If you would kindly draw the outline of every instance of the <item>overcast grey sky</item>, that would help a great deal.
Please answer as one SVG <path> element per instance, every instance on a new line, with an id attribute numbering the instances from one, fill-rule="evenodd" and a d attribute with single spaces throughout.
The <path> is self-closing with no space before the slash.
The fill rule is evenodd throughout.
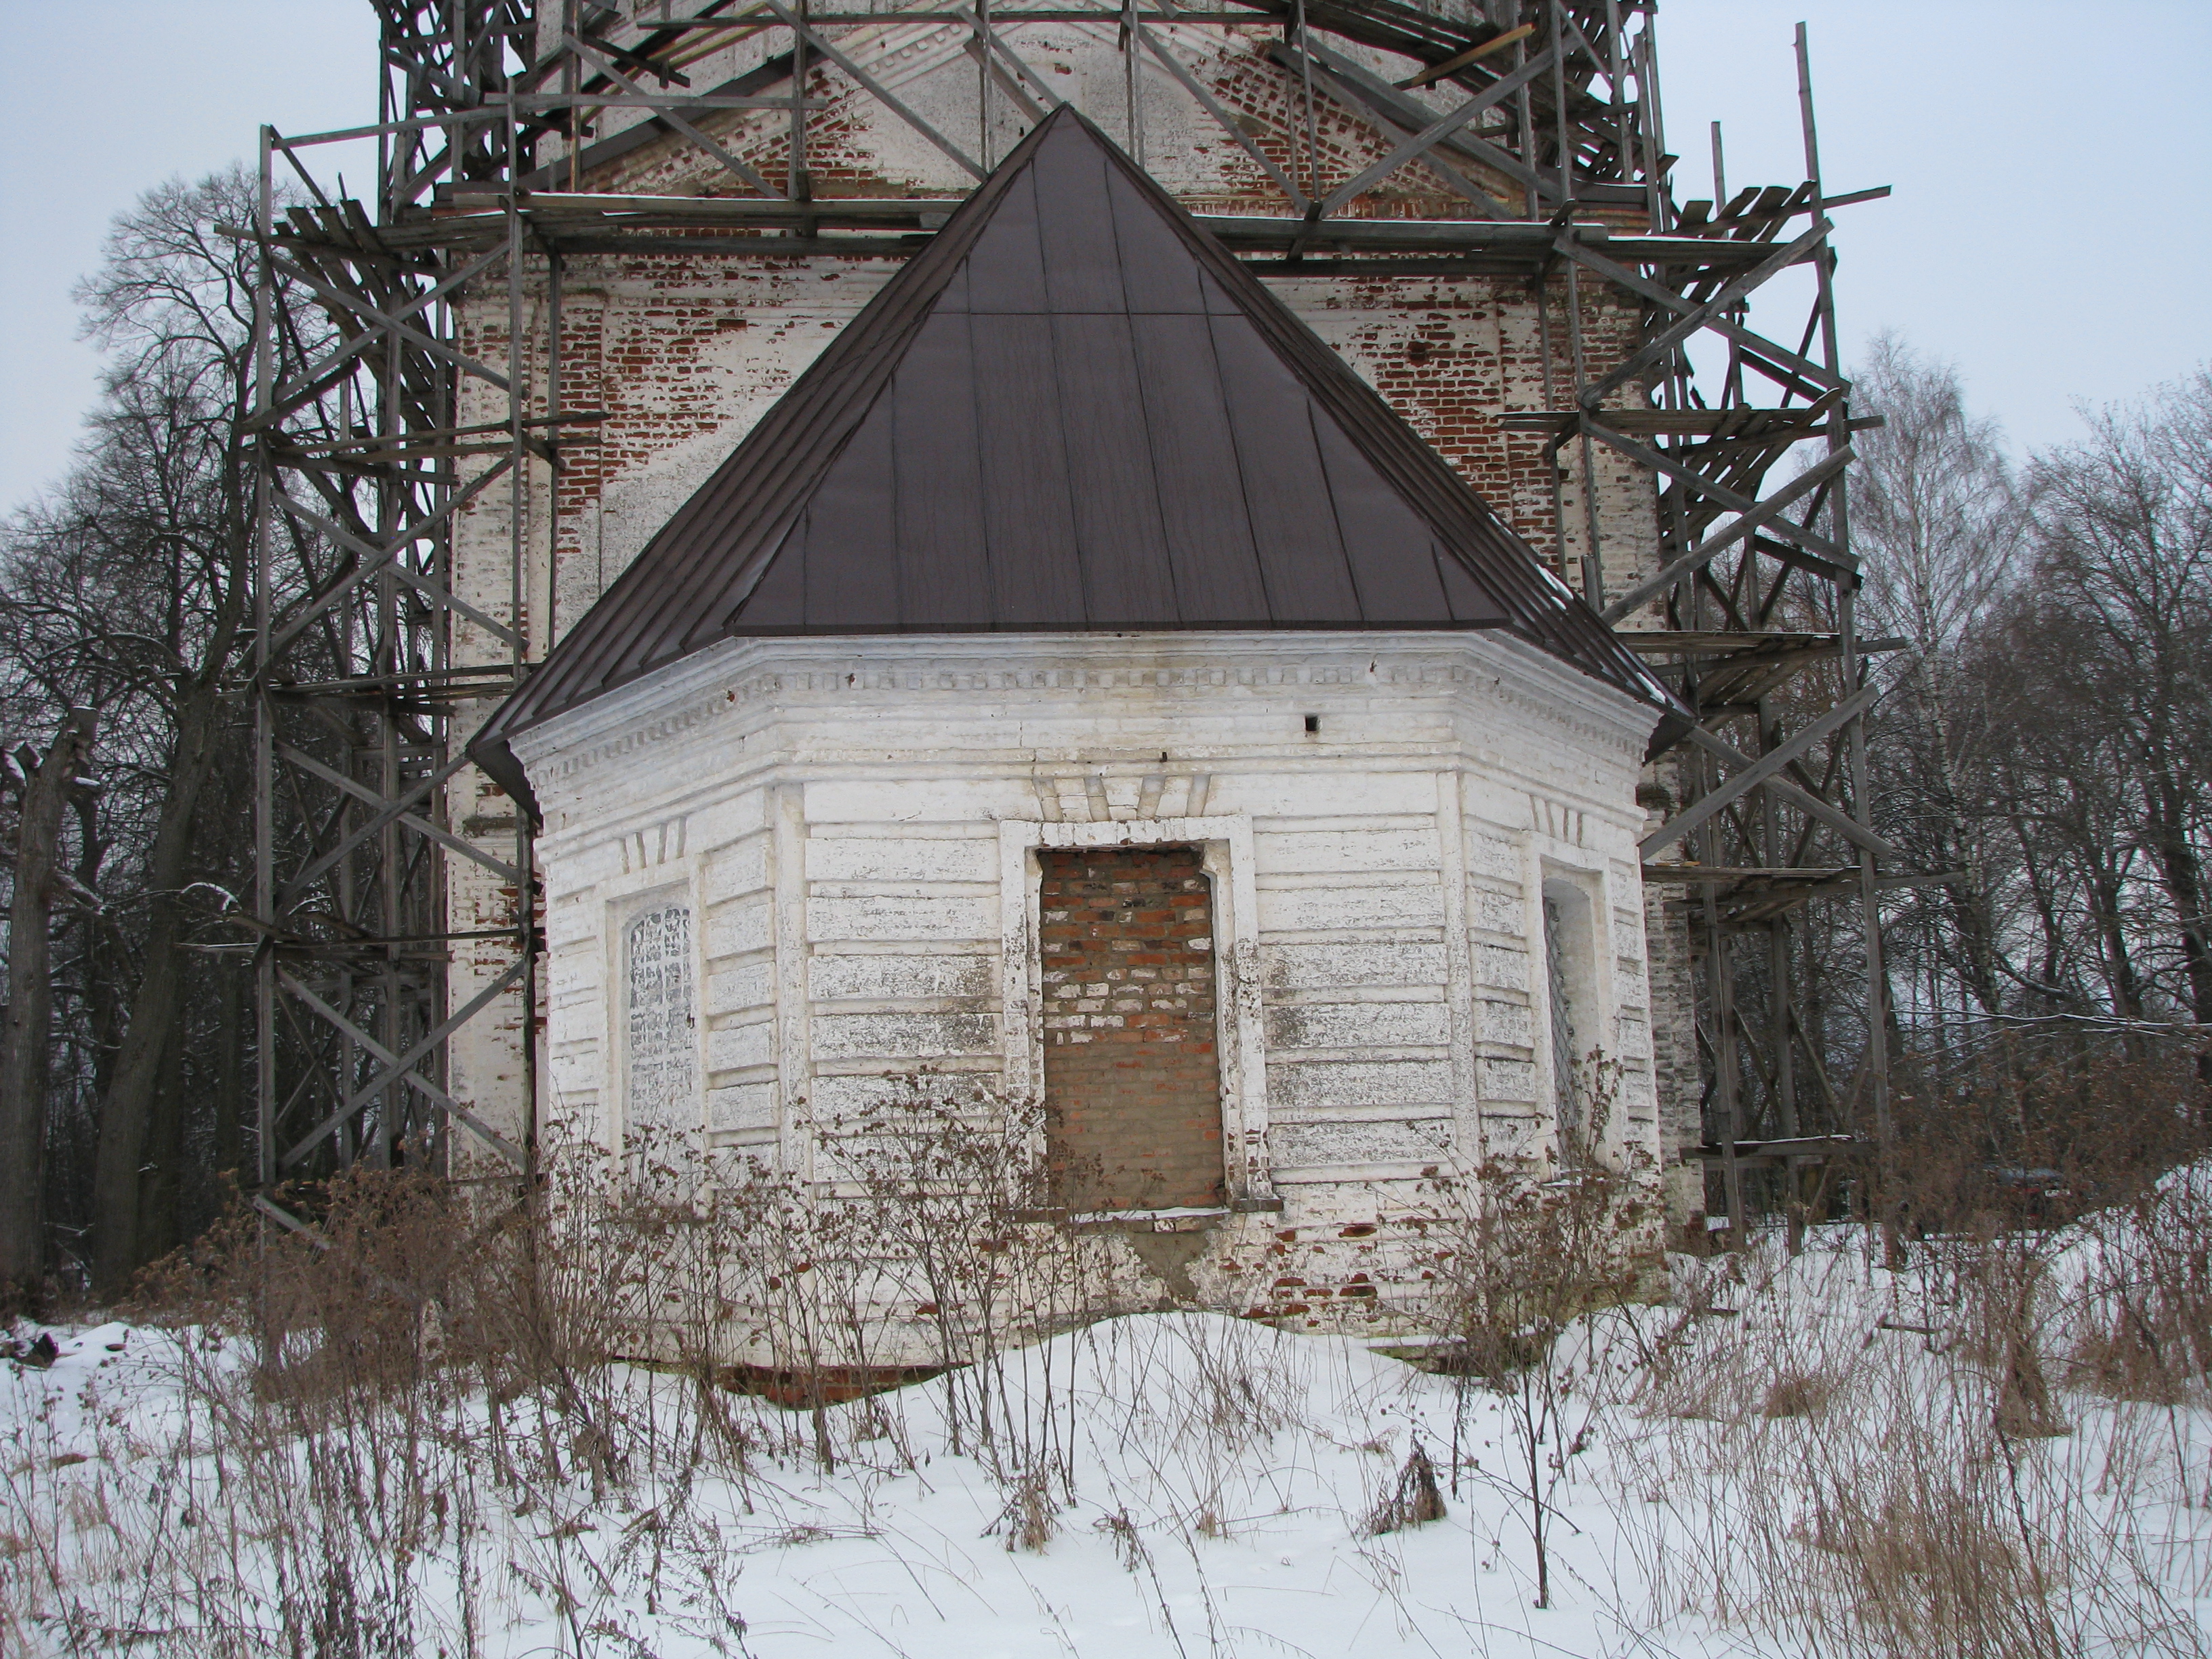
<path id="1" fill-rule="evenodd" d="M 2212 42 L 2212 7 L 2199 0 L 2117 0 L 2096 9 L 2041 0 L 1662 0 L 1658 28 L 1666 119 L 1683 198 L 1710 192 L 1708 122 L 1723 120 L 1731 186 L 1802 177 L 1791 33 L 1800 18 L 1810 25 L 1825 178 L 1830 194 L 1887 183 L 1889 201 L 1839 210 L 1839 296 L 1847 356 L 1874 331 L 1889 328 L 1960 365 L 1972 399 L 2023 447 L 2063 441 L 2080 431 L 2075 405 L 2130 398 L 2212 357 L 2212 313 L 2203 274 L 2212 235 L 2207 179 L 2212 107 L 2196 82 Z M 64 471 L 95 388 L 98 354 L 76 337 L 73 281 L 95 266 L 108 221 L 153 183 L 251 157 L 258 122 L 301 132 L 374 118 L 374 33 L 364 0 L 83 0 L 67 7 L 8 0 L 10 49 L 0 64 L 0 202 L 9 229 L 0 246 L 0 510 L 20 502 Z"/>

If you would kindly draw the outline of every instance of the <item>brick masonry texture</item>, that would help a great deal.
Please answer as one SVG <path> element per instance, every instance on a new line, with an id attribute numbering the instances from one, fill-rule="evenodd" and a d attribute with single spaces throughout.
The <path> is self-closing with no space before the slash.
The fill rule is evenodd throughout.
<path id="1" fill-rule="evenodd" d="M 1224 1171 L 1209 884 L 1195 848 L 1049 852 L 1041 854 L 1045 1099 L 1054 1176 L 1066 1199 L 1084 1208 L 1152 1208 L 1217 1205 L 1223 1201 Z"/>

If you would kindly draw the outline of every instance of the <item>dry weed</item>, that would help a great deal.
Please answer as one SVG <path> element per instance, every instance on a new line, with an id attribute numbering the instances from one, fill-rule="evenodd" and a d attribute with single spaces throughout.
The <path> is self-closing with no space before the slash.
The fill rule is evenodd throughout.
<path id="1" fill-rule="evenodd" d="M 1585 1144 L 1567 1146 L 1539 1163 L 1493 1158 L 1465 1178 L 1439 1174 L 1425 1183 L 1426 1208 L 1412 1218 L 1431 1247 L 1433 1276 L 1423 1297 L 1408 1310 L 1438 1341 L 1434 1363 L 1497 1395 L 1504 1408 L 1511 1457 L 1502 1474 L 1476 1468 L 1477 1476 L 1510 1493 L 1532 1540 L 1535 1557 L 1536 1607 L 1551 1606 L 1549 1542 L 1555 1520 L 1554 1493 L 1589 1443 L 1589 1427 L 1610 1378 L 1594 1339 L 1590 1316 L 1644 1299 L 1652 1289 L 1659 1262 L 1656 1182 L 1642 1158 L 1600 1156 L 1620 1083 L 1616 1067 L 1594 1054 Z M 1455 1482 L 1462 1466 L 1456 1428 L 1451 1462 Z"/>
<path id="2" fill-rule="evenodd" d="M 5 1478 L 11 1545 L 0 1556 L 0 1645 L 88 1650 L 143 1640 L 151 1650 L 404 1655 L 474 1651 L 525 1603 L 562 1625 L 568 1650 L 621 1644 L 641 1604 L 714 1651 L 741 1651 L 744 1621 L 732 1602 L 726 1523 L 696 1507 L 706 1483 L 728 1491 L 761 1538 L 797 1536 L 817 1523 L 776 1471 L 791 1463 L 838 1468 L 863 1489 L 924 1463 L 898 1401 L 836 1413 L 828 1407 L 888 1382 L 959 1368 L 945 1383 L 955 1445 L 978 1456 L 1009 1492 L 1009 1545 L 1040 1550 L 1054 1534 L 1068 1477 L 1067 1379 L 1038 1376 L 1046 1351 L 1022 1346 L 1106 1312 L 1107 1243 L 1039 1217 L 1027 1120 L 973 1091 L 939 1099 L 918 1086 L 895 1091 L 831 1199 L 786 1172 L 713 1157 L 680 1138 L 635 1137 L 617 1152 L 549 1132 L 539 1179 L 520 1192 L 454 1188 L 416 1173 L 360 1171 L 287 1200 L 306 1224 L 292 1230 L 245 1207 L 149 1279 L 136 1316 L 168 1333 L 154 1356 L 178 1413 L 143 1447 L 94 1413 L 98 1448 L 62 1447 L 35 1414 L 19 1424 Z"/>
<path id="3" fill-rule="evenodd" d="M 1377 1535 L 1444 1519 L 1447 1510 L 1434 1466 L 1425 1449 L 1416 1443 L 1400 1473 L 1395 1488 L 1380 1501 L 1368 1516 L 1364 1530 L 1369 1535 Z"/>
<path id="4" fill-rule="evenodd" d="M 1040 1470 L 1025 1473 L 1016 1479 L 1003 1517 L 1006 1526 L 1006 1547 L 1010 1553 L 1017 1548 L 1034 1553 L 1042 1553 L 1060 1530 L 1060 1509 L 1053 1497 L 1054 1480 L 1049 1471 Z"/>
<path id="5" fill-rule="evenodd" d="M 2166 1588 L 2175 1579 L 2160 1517 L 2172 1499 L 2149 1421 L 2106 1413 L 2078 1424 L 2070 1439 L 2024 1434 L 2017 1412 L 2033 1402 L 2021 1349 L 2041 1342 L 2048 1251 L 2008 1255 L 2005 1239 L 1968 1240 L 1924 1249 L 1912 1274 L 1872 1273 L 1850 1249 L 1816 1250 L 1778 1280 L 1767 1270 L 1783 1258 L 1778 1239 L 1745 1264 L 1737 1319 L 1686 1318 L 1663 1372 L 1644 1378 L 1644 1432 L 1615 1443 L 1614 1480 L 1655 1621 L 1693 1611 L 1802 1649 L 1906 1659 L 2055 1659 L 2080 1653 L 2203 1654 L 2190 1611 Z"/>
<path id="6" fill-rule="evenodd" d="M 1792 1370 L 1775 1377 L 1768 1385 L 1759 1407 L 1760 1416 L 1772 1419 L 1812 1416 L 1822 1411 L 1835 1392 L 1834 1380 L 1826 1376 Z"/>

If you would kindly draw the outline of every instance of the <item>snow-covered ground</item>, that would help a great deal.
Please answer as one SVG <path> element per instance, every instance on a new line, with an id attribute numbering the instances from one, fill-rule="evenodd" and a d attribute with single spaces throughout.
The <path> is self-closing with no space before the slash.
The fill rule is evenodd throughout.
<path id="1" fill-rule="evenodd" d="M 2129 1402 L 2057 1388 L 2056 1434 L 1995 1435 L 1996 1381 L 1940 1249 L 1903 1274 L 1877 1269 L 1861 1232 L 1834 1229 L 1793 1261 L 1771 1243 L 1735 1261 L 1676 1263 L 1678 1307 L 1623 1310 L 1585 1320 L 1555 1360 L 1561 1414 L 1535 1460 L 1550 1525 L 1551 1607 L 1537 1607 L 1526 1442 L 1507 1401 L 1335 1338 L 1302 1336 L 1207 1313 L 1125 1316 L 1008 1357 L 988 1390 L 972 1373 L 808 1414 L 633 1366 L 495 1403 L 447 1377 L 371 1408 L 325 1402 L 296 1419 L 256 1394 L 240 1349 L 197 1333 L 112 1324 L 64 1331 L 51 1369 L 0 1368 L 0 1651 L 648 1655 L 1244 1656 L 2203 1652 L 2212 1618 L 2212 1419 L 2197 1404 Z M 1444 1485 L 1443 1519 L 1376 1531 L 1418 1445 Z M 2053 1342 L 2095 1254 L 2080 1239 L 2039 1246 Z M 1992 1644 L 1960 1648 L 1953 1626 L 1996 1631 Z"/>

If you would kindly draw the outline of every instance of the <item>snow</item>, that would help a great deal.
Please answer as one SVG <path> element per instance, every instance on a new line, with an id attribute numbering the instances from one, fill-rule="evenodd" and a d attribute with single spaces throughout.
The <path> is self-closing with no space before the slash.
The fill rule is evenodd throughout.
<path id="1" fill-rule="evenodd" d="M 1923 1477 L 1970 1478 L 1980 1416 L 1960 1407 L 1959 1307 L 1936 1249 L 1909 1273 L 1879 1270 L 1859 1232 L 1838 1228 L 1793 1260 L 1769 1239 L 1745 1256 L 1675 1262 L 1677 1307 L 1615 1310 L 1583 1322 L 1556 1359 L 1565 1419 L 1552 1445 L 1551 1607 L 1534 1607 L 1535 1564 L 1507 1402 L 1362 1346 L 1200 1312 L 1124 1316 L 1003 1358 L 997 1376 L 945 1377 L 811 1414 L 716 1391 L 732 1437 L 716 1438 L 692 1379 L 619 1365 L 583 1387 L 621 1462 L 609 1464 L 547 1399 L 426 1388 L 415 1425 L 339 1411 L 316 1419 L 313 1443 L 255 1438 L 246 1349 L 234 1340 L 112 1322 L 61 1331 L 52 1367 L 0 1375 L 0 1650 L 34 1654 L 106 1649 L 135 1632 L 149 1651 L 212 1651 L 218 1632 L 254 1628 L 272 1646 L 335 1592 L 386 1613 L 382 1651 L 462 1654 L 1006 1656 L 1796 1654 L 1812 1645 L 1786 1628 L 1796 1597 L 1826 1595 L 1842 1530 L 1874 1522 L 1826 1498 L 1889 1478 L 1827 1465 L 1887 1413 L 1911 1423 Z M 2069 1434 L 2013 1443 L 2012 1491 L 2059 1552 L 2076 1535 L 2127 1569 L 2108 1583 L 2074 1565 L 2053 1633 L 2074 1651 L 2201 1652 L 2212 1583 L 2207 1413 L 2062 1393 Z M 1445 1519 L 1378 1534 L 1370 1524 L 1419 1444 L 1445 1482 Z M 408 1479 L 424 1488 L 407 1524 L 330 1510 L 331 1492 L 379 1492 L 395 1515 Z M 1768 1415 L 1780 1366 L 1820 1399 L 1803 1414 Z M 2077 1239 L 2051 1247 L 2062 1282 L 2089 1247 Z M 991 1447 L 975 1449 L 979 1393 L 994 1413 Z M 825 1431 L 836 1466 L 812 1455 Z M 1049 1537 L 1019 1537 L 1042 1514 Z"/>

